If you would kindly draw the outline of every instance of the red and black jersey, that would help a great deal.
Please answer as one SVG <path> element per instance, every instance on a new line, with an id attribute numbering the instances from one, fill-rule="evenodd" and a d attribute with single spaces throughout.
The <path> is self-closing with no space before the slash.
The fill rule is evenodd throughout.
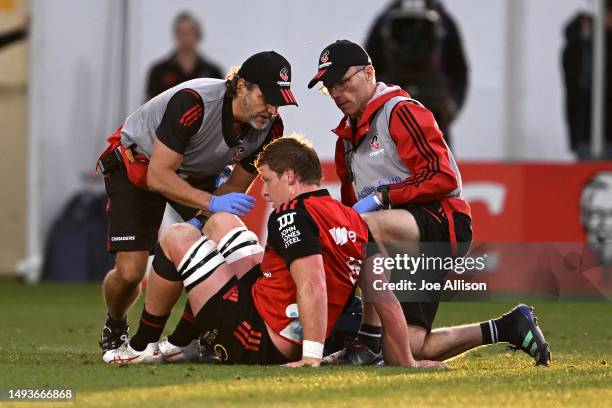
<path id="1" fill-rule="evenodd" d="M 268 239 L 261 267 L 263 277 L 259 278 L 253 288 L 253 298 L 258 312 L 269 326 L 276 332 L 288 340 L 300 343 L 303 337 L 296 297 L 296 287 L 289 270 L 291 263 L 296 259 L 316 254 L 322 254 L 326 278 L 328 311 L 326 336 L 330 335 L 335 323 L 356 286 L 361 265 L 365 257 L 369 234 L 367 226 L 357 212 L 333 199 L 325 189 L 303 194 L 284 204 L 271 213 L 268 223 Z"/>

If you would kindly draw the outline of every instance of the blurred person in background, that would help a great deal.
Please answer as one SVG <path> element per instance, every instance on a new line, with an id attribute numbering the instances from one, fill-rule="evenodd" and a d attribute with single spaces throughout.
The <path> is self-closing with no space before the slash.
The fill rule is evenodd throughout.
<path id="1" fill-rule="evenodd" d="M 605 283 L 608 285 L 612 285 L 612 172 L 608 171 L 604 171 L 594 175 L 581 192 L 581 220 L 585 230 L 589 246 L 596 253 L 601 265 L 601 270 L 597 277 L 592 278 L 602 281 L 596 283 Z"/>
<path id="2" fill-rule="evenodd" d="M 398 85 L 409 92 L 412 97 L 427 106 L 432 112 L 444 135 L 447 144 L 452 147 L 449 129 L 451 124 L 464 104 L 468 86 L 468 68 L 459 31 L 452 18 L 438 0 L 394 0 L 375 21 L 367 38 L 365 48 L 376 67 L 377 76 L 382 82 Z"/>
<path id="3" fill-rule="evenodd" d="M 100 343 L 104 351 L 119 347 L 126 340 L 128 331 L 127 312 L 138 295 L 149 257 L 154 252 L 166 203 L 170 204 L 185 221 L 202 212 L 213 213 L 222 211 L 241 216 L 252 210 L 254 198 L 245 193 L 256 177 L 255 158 L 264 145 L 282 135 L 284 127 L 277 107 L 297 104 L 290 89 L 291 67 L 286 59 L 274 51 L 265 51 L 253 55 L 229 74 L 226 80 L 200 78 L 182 83 L 155 97 L 134 111 L 108 140 L 110 144 L 100 157 L 98 165 L 103 174 L 108 198 L 108 250 L 115 255 L 115 267 L 104 277 L 103 290 L 108 312 Z M 171 338 L 174 346 L 188 345 L 198 334 L 190 311 L 186 310 Z M 234 167 L 227 181 L 218 189 L 215 185 L 217 177 L 232 162 Z M 155 324 L 155 318 L 149 318 L 148 323 Z"/>
<path id="4" fill-rule="evenodd" d="M 562 53 L 562 62 L 565 90 L 565 111 L 569 135 L 570 147 L 579 160 L 593 159 L 591 152 L 592 79 L 593 71 L 593 16 L 580 11 L 564 28 L 565 44 Z M 610 52 L 612 44 L 612 0 L 606 0 L 605 26 L 606 30 L 605 41 L 605 65 L 604 74 L 605 78 L 604 109 L 605 120 L 604 129 L 604 147 L 601 159 L 612 159 L 612 131 L 609 120 L 612 115 L 612 79 L 610 59 Z"/>
<path id="5" fill-rule="evenodd" d="M 0 33 L 0 48 L 4 47 L 22 39 L 26 38 L 28 34 L 30 22 L 30 18 L 26 17 L 18 26 L 11 30 Z"/>
<path id="6" fill-rule="evenodd" d="M 221 69 L 215 64 L 206 59 L 206 57 L 198 53 L 197 46 L 204 37 L 202 23 L 194 16 L 187 12 L 182 12 L 175 17 L 173 24 L 173 29 L 175 44 L 175 48 L 169 57 L 154 64 L 150 70 L 148 77 L 146 89 L 146 99 L 148 100 L 162 92 L 180 83 L 197 78 L 224 78 Z"/>

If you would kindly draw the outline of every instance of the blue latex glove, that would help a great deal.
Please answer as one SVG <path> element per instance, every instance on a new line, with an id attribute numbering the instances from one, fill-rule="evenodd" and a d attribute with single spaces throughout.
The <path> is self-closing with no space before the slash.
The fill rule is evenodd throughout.
<path id="1" fill-rule="evenodd" d="M 235 215 L 242 216 L 251 211 L 254 207 L 255 198 L 249 195 L 242 193 L 230 193 L 220 196 L 213 196 L 209 204 L 208 210 L 213 213 L 220 212 L 227 212 Z"/>
<path id="2" fill-rule="evenodd" d="M 383 207 L 379 202 L 374 195 L 370 195 L 356 202 L 352 208 L 361 214 L 378 210 Z"/>
<path id="3" fill-rule="evenodd" d="M 193 226 L 200 231 L 202 230 L 203 224 L 199 218 L 195 217 L 185 222 L 188 224 L 189 224 Z"/>

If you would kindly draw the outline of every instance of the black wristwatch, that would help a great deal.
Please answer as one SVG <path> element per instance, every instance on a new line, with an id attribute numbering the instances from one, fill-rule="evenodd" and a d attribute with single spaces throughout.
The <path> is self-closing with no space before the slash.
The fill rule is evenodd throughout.
<path id="1" fill-rule="evenodd" d="M 387 185 L 382 185 L 377 188 L 377 191 L 381 193 L 382 197 L 382 200 L 383 208 L 389 208 L 390 203 L 389 196 L 389 186 Z"/>

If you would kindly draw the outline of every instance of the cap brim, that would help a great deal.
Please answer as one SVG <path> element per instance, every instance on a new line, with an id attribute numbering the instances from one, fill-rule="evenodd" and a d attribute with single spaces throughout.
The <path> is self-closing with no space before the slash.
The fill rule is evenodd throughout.
<path id="1" fill-rule="evenodd" d="M 334 67 L 320 69 L 317 73 L 311 80 L 308 85 L 309 89 L 315 86 L 317 82 L 321 81 L 323 82 L 334 83 L 338 82 L 342 78 L 349 68 L 349 67 L 334 66 Z"/>
<path id="2" fill-rule="evenodd" d="M 277 106 L 281 106 L 292 105 L 299 106 L 296 99 L 289 87 L 263 87 L 259 86 L 267 102 L 272 105 Z"/>

